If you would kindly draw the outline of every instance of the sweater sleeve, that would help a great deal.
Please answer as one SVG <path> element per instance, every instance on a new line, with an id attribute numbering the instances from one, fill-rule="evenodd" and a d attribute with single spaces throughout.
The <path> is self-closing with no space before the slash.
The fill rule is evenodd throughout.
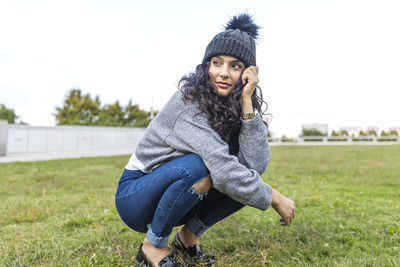
<path id="1" fill-rule="evenodd" d="M 253 119 L 248 122 L 242 121 L 242 126 L 241 130 L 239 134 L 239 148 L 238 157 L 239 161 L 247 167 L 255 170 L 261 175 L 265 170 L 271 159 L 271 155 L 270 148 L 268 142 L 268 130 L 266 126 L 262 120 L 261 115 L 257 114 L 257 116 Z"/>
<path id="2" fill-rule="evenodd" d="M 207 118 L 201 114 L 200 115 L 190 114 L 192 112 L 182 112 L 174 125 L 173 134 L 164 140 L 176 149 L 182 151 L 187 151 L 199 155 L 203 160 L 210 173 L 213 182 L 214 188 L 228 195 L 235 200 L 242 203 L 265 211 L 271 203 L 272 188 L 267 184 L 263 182 L 259 174 L 256 170 L 248 168 L 239 162 L 237 157 L 229 154 L 229 149 L 228 144 L 224 142 L 216 132 L 209 126 Z"/>

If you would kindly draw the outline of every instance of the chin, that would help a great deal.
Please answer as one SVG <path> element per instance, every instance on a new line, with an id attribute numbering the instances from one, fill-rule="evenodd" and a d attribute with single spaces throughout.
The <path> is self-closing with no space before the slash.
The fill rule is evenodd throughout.
<path id="1" fill-rule="evenodd" d="M 223 97 L 227 97 L 229 94 L 230 93 L 224 92 L 218 92 L 218 95 Z"/>
<path id="2" fill-rule="evenodd" d="M 226 97 L 230 94 L 231 91 L 229 90 L 224 90 L 220 89 L 217 91 L 219 96 Z"/>

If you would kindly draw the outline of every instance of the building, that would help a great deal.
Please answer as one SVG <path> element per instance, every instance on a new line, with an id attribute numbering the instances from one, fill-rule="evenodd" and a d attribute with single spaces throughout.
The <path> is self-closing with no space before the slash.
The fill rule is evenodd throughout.
<path id="1" fill-rule="evenodd" d="M 373 131 L 377 133 L 378 135 L 379 131 L 379 127 L 374 126 L 370 126 L 366 128 L 367 133 L 368 132 Z"/>

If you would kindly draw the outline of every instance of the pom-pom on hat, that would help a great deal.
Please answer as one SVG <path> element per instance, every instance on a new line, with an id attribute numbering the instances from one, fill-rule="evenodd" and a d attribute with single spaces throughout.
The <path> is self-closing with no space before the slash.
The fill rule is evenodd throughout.
<path id="1" fill-rule="evenodd" d="M 254 23 L 252 17 L 248 14 L 243 13 L 233 17 L 227 24 L 224 31 L 216 35 L 208 45 L 203 59 L 203 63 L 207 62 L 213 57 L 219 55 L 227 55 L 232 56 L 242 61 L 246 67 L 253 65 L 256 66 L 256 50 L 255 41 L 258 36 L 258 31 L 260 27 Z"/>

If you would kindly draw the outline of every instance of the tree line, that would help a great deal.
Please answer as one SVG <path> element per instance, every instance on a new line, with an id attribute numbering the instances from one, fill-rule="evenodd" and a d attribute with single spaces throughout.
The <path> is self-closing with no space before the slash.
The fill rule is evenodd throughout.
<path id="1" fill-rule="evenodd" d="M 21 121 L 19 116 L 18 116 L 14 110 L 14 109 L 6 107 L 5 105 L 0 103 L 0 120 L 7 120 L 9 124 L 13 124 L 17 123 L 22 124 L 26 124 L 25 122 Z"/>
<path id="2" fill-rule="evenodd" d="M 100 100 L 99 96 L 91 97 L 90 94 L 83 94 L 80 89 L 73 88 L 67 94 L 62 107 L 56 107 L 55 117 L 57 125 L 79 125 L 102 126 L 116 126 L 139 127 L 147 127 L 151 120 L 151 117 L 156 115 L 157 111 L 153 113 L 140 109 L 139 105 L 133 104 L 131 99 L 125 107 L 121 105 L 118 100 L 112 104 L 102 104 Z"/>

